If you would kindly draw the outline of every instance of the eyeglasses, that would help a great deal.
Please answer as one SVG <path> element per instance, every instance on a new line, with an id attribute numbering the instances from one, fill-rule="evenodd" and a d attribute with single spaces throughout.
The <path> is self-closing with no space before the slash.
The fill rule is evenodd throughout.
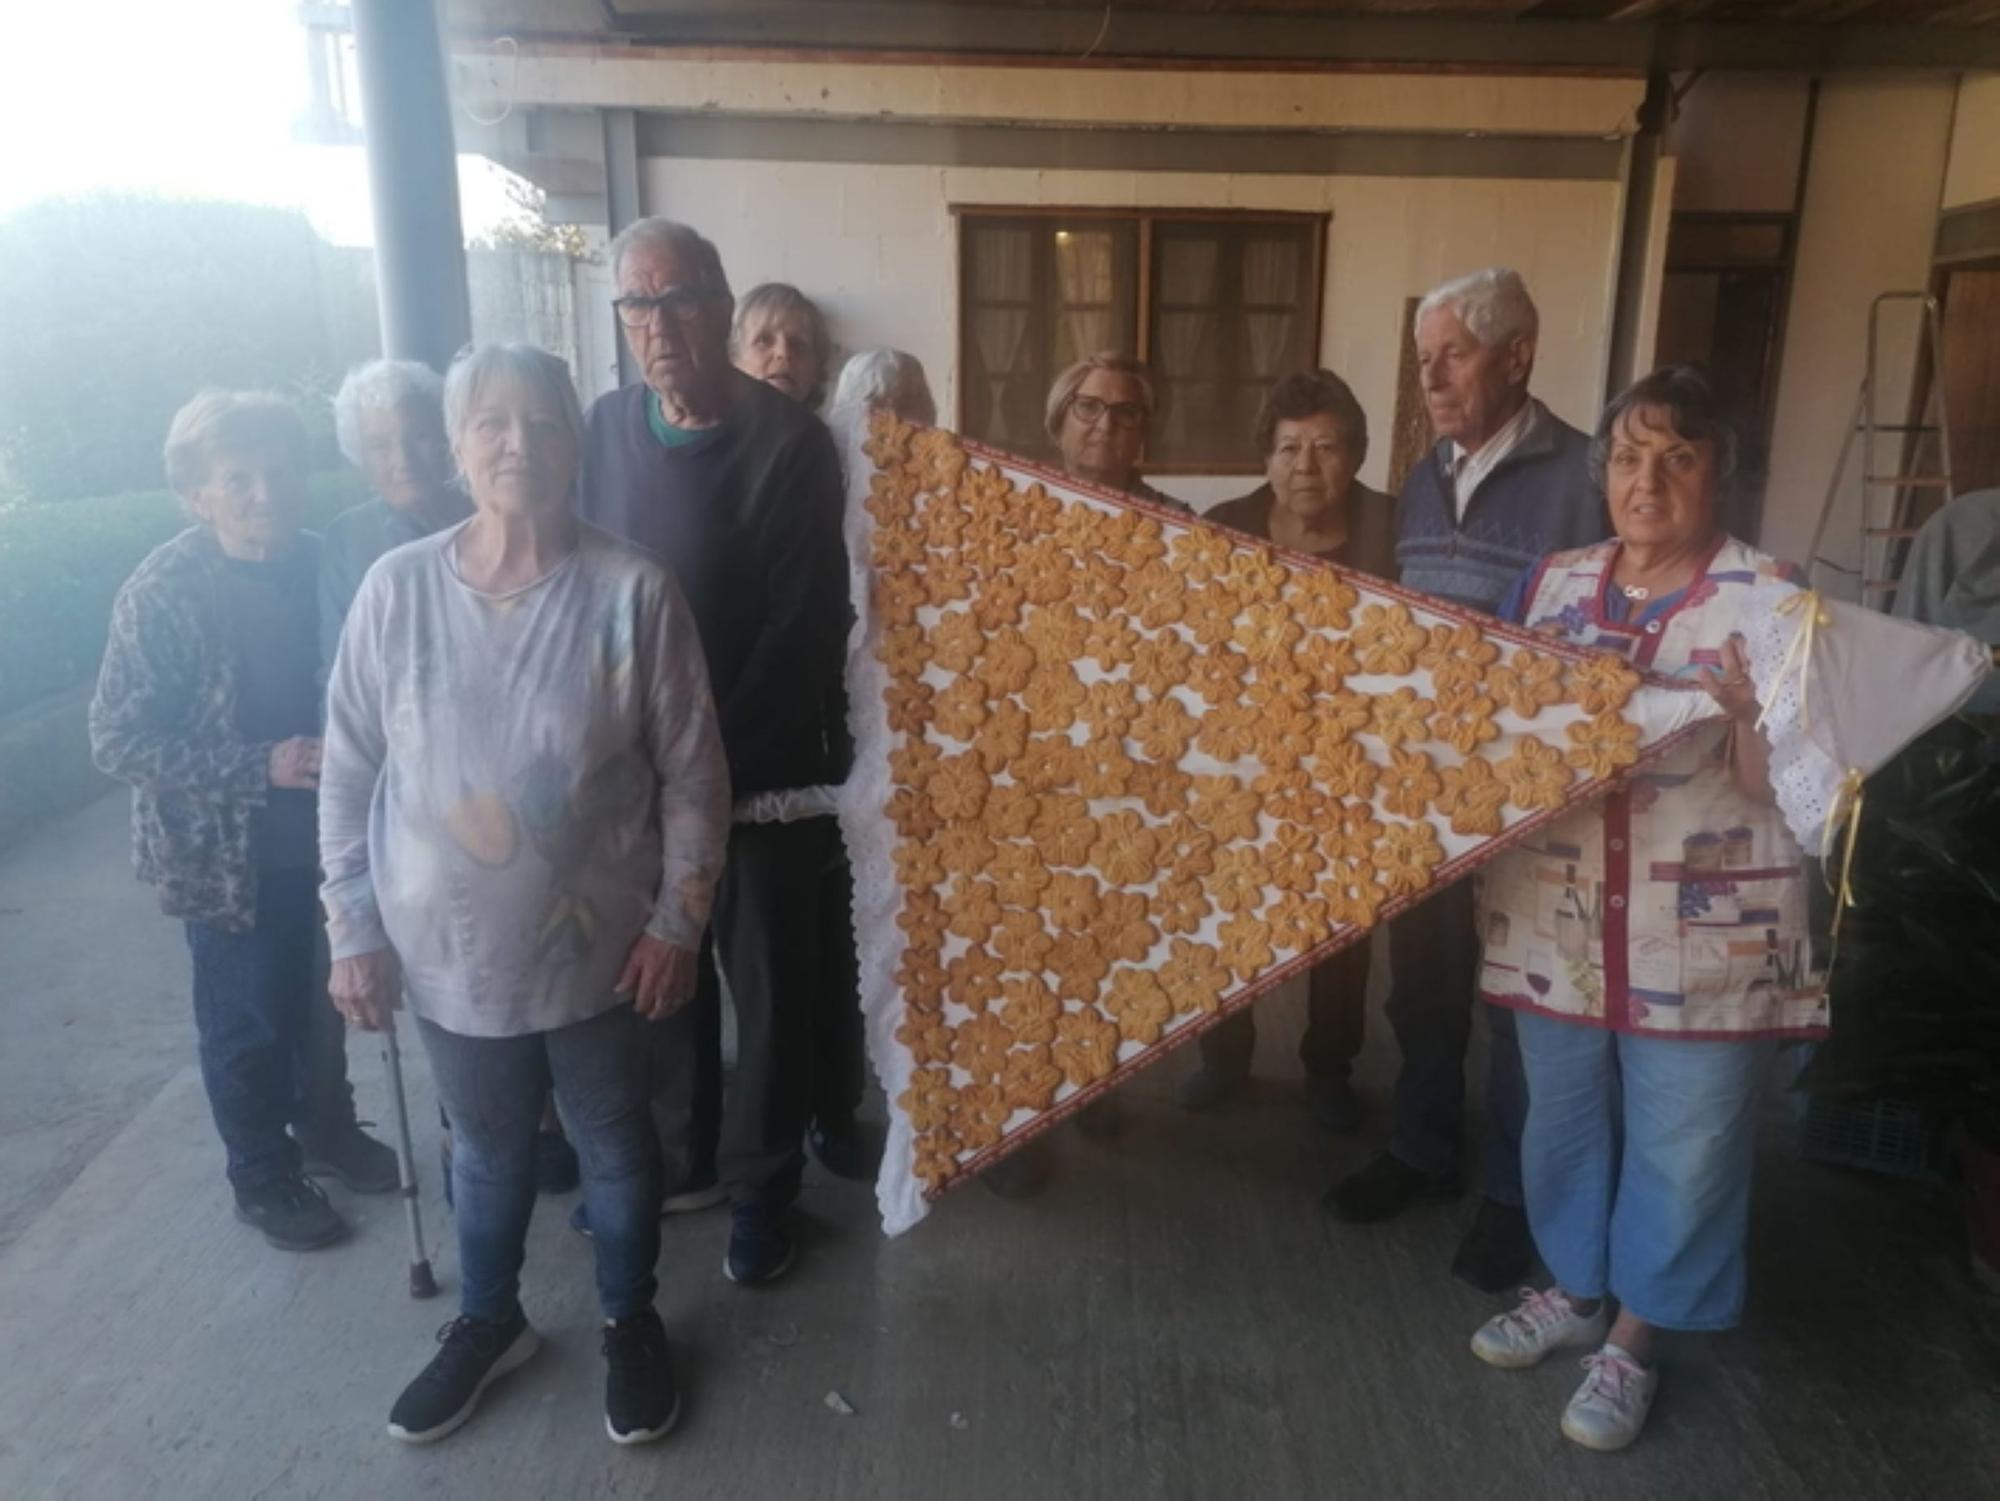
<path id="1" fill-rule="evenodd" d="M 1139 428 L 1146 420 L 1146 411 L 1142 404 L 1134 402 L 1108 403 L 1094 396 L 1082 395 L 1072 401 L 1071 410 L 1082 424 L 1089 427 L 1108 415 L 1113 426 L 1128 430 Z"/>
<path id="2" fill-rule="evenodd" d="M 614 298 L 613 305 L 622 324 L 631 328 L 642 328 L 650 325 L 656 312 L 663 313 L 669 323 L 688 325 L 698 320 L 708 297 L 707 293 L 699 290 L 680 288 L 655 297 L 630 295 Z"/>

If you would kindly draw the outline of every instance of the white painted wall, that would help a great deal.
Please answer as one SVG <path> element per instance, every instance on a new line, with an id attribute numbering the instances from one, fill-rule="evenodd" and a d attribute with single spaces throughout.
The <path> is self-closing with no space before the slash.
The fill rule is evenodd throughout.
<path id="1" fill-rule="evenodd" d="M 1869 302 L 1881 291 L 1925 288 L 1951 135 L 1955 91 L 1951 80 L 1844 79 L 1822 86 L 1790 303 L 1760 544 L 1768 552 L 1803 563 L 1862 378 Z M 1901 421 L 1913 370 L 1915 320 L 1885 325 L 1883 420 Z M 1851 567 L 1857 559 L 1858 465 L 1851 462 L 1826 545 L 1827 555 Z M 1821 582 L 1832 589 L 1840 576 L 1828 573 Z"/>
<path id="2" fill-rule="evenodd" d="M 1942 202 L 1947 209 L 2000 199 L 2000 74 L 1967 74 L 1961 82 L 1955 108 L 1951 144 Z"/>
<path id="3" fill-rule="evenodd" d="M 1377 439 L 1362 478 L 1379 486 L 1386 476 L 1404 300 L 1453 275 L 1495 263 L 1511 264 L 1526 277 L 1542 309 L 1542 339 L 1535 389 L 1563 418 L 1587 428 L 1601 405 L 1618 222 L 1618 187 L 1615 183 L 1065 172 L 650 159 L 641 163 L 643 208 L 690 222 L 717 242 L 734 287 L 775 279 L 796 283 L 824 307 L 843 350 L 888 345 L 919 355 L 946 416 L 956 412 L 957 248 L 951 205 L 1058 204 L 1326 211 L 1331 215 L 1321 359 L 1353 384 Z M 1161 486 L 1199 505 L 1246 489 L 1241 476 L 1213 482 L 1169 476 Z"/>

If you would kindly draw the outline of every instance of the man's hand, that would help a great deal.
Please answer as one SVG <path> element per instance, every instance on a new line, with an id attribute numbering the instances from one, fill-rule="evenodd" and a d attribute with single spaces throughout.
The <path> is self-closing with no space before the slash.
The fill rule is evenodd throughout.
<path id="1" fill-rule="evenodd" d="M 366 1031 L 383 1032 L 391 1028 L 393 1013 L 399 1008 L 400 988 L 400 967 L 393 950 L 385 949 L 334 961 L 329 982 L 329 997 L 350 1025 Z"/>
<path id="2" fill-rule="evenodd" d="M 699 958 L 695 951 L 671 945 L 643 932 L 633 945 L 615 988 L 617 994 L 631 996 L 640 1019 L 654 1021 L 666 1019 L 680 1009 L 694 996 Z"/>
<path id="3" fill-rule="evenodd" d="M 277 743 L 271 750 L 268 763 L 268 778 L 271 786 L 282 789 L 313 790 L 318 787 L 323 742 L 317 737 L 297 736 Z"/>

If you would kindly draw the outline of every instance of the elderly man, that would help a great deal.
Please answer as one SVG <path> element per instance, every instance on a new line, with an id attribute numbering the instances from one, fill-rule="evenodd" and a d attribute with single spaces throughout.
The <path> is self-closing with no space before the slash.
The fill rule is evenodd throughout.
<path id="1" fill-rule="evenodd" d="M 825 884 L 841 836 L 827 799 L 798 795 L 844 781 L 849 763 L 842 678 L 849 620 L 839 461 L 827 430 L 802 404 L 731 366 L 729 344 L 733 300 L 716 248 L 688 226 L 653 217 L 628 226 L 610 247 L 616 313 L 644 378 L 597 401 L 589 412 L 580 510 L 585 519 L 645 547 L 666 561 L 688 599 L 703 645 L 738 809 L 710 929 L 738 1020 L 738 1060 L 726 1109 L 721 1097 L 720 993 L 707 963 L 699 996 L 655 1033 L 654 1109 L 668 1160 L 666 1208 L 693 1209 L 730 1198 L 734 1215 L 724 1270 L 738 1284 L 766 1283 L 787 1271 L 796 1255 L 785 1212 L 798 1193 L 812 1089 L 816 944 Z"/>
<path id="2" fill-rule="evenodd" d="M 184 922 L 191 959 L 199 1062 L 240 1218 L 280 1249 L 310 1251 L 342 1238 L 347 1225 L 306 1173 L 337 1176 L 351 1191 L 389 1192 L 398 1185 L 395 1155 L 359 1130 L 347 1081 L 343 1026 L 328 999 L 317 895 L 316 793 L 320 761 L 317 620 L 313 601 L 318 539 L 302 531 L 307 434 L 296 412 L 276 395 L 208 391 L 181 408 L 169 429 L 164 456 L 168 478 L 195 524 L 149 554 L 119 591 L 89 721 L 93 758 L 99 769 L 133 785 L 135 862 L 140 877 L 155 885 L 163 912 Z"/>
<path id="3" fill-rule="evenodd" d="M 1597 543 L 1609 534 L 1602 496 L 1588 473 L 1589 437 L 1559 420 L 1528 392 L 1538 337 L 1538 312 L 1517 272 L 1491 267 L 1442 285 L 1421 300 L 1414 323 L 1422 388 L 1437 444 L 1409 475 L 1400 497 L 1396 557 L 1403 585 L 1480 611 L 1493 611 L 1519 576 L 1549 552 Z M 1386 1010 L 1403 1053 L 1388 1151 L 1332 1189 L 1327 1205 L 1338 1217 L 1357 1224 L 1387 1219 L 1417 1201 L 1459 1194 L 1464 1071 L 1479 957 L 1470 883 L 1459 883 L 1390 923 L 1393 988 Z M 1511 1014 L 1490 1008 L 1491 1033 L 1480 1209 L 1453 1262 L 1454 1274 L 1482 1289 L 1499 1290 L 1522 1282 L 1534 1252 L 1524 1212 L 1518 1151 L 1527 1097 Z"/>
<path id="4" fill-rule="evenodd" d="M 1135 495 L 1184 512 L 1192 508 L 1148 485 L 1139 473 L 1156 404 L 1150 371 L 1137 359 L 1102 351 L 1074 363 L 1059 374 L 1050 389 L 1045 410 L 1045 427 L 1058 448 L 1065 473 L 1090 484 Z"/>

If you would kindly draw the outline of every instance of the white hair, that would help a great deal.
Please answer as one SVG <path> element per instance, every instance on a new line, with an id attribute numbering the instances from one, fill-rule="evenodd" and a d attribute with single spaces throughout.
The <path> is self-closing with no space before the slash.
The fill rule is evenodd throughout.
<path id="1" fill-rule="evenodd" d="M 444 380 L 442 402 L 445 432 L 455 446 L 463 432 L 482 387 L 496 379 L 512 379 L 549 397 L 568 427 L 580 456 L 585 438 L 584 421 L 577 392 L 566 361 L 547 351 L 526 343 L 506 343 L 472 347 L 455 360 Z"/>
<path id="2" fill-rule="evenodd" d="M 362 462 L 361 419 L 363 413 L 388 411 L 412 402 L 423 406 L 434 416 L 440 416 L 444 382 L 434 370 L 419 361 L 378 359 L 350 369 L 332 402 L 336 435 L 341 454 L 358 467 Z"/>
<path id="3" fill-rule="evenodd" d="M 1412 327 L 1419 328 L 1427 315 L 1442 308 L 1455 314 L 1483 347 L 1493 348 L 1519 338 L 1533 342 L 1538 335 L 1539 314 L 1521 276 L 1511 268 L 1489 267 L 1435 287 L 1419 301 Z"/>
<path id="4" fill-rule="evenodd" d="M 935 426 L 937 410 L 922 364 L 916 357 L 904 351 L 884 348 L 857 353 L 846 362 L 839 376 L 830 411 L 862 413 L 873 407 L 887 407 L 906 419 L 924 426 Z"/>
<path id="5" fill-rule="evenodd" d="M 643 249 L 673 251 L 686 256 L 693 264 L 703 288 L 724 298 L 731 295 L 719 253 L 714 244 L 689 225 L 657 216 L 635 220 L 612 239 L 608 248 L 608 257 L 614 289 L 618 283 L 624 262 L 633 251 Z"/>

